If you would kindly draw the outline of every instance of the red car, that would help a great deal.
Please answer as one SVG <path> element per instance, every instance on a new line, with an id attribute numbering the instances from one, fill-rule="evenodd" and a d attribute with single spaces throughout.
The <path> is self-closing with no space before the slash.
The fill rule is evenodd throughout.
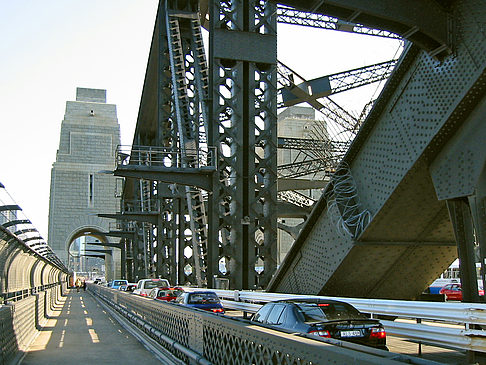
<path id="1" fill-rule="evenodd" d="M 160 288 L 155 288 L 149 293 L 148 297 L 151 298 L 164 301 L 175 301 L 178 296 L 182 293 L 184 292 L 182 288 L 176 287 L 164 287 Z"/>
<path id="2" fill-rule="evenodd" d="M 451 300 L 462 301 L 463 297 L 461 284 L 453 283 L 452 284 L 448 284 L 442 288 L 439 292 L 440 294 L 444 294 L 446 300 Z M 483 289 L 479 289 L 479 294 L 480 296 L 484 296 L 484 291 Z"/>

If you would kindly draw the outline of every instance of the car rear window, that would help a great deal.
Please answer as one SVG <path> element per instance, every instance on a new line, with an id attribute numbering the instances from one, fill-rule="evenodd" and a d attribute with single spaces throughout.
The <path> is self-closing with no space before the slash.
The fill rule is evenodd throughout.
<path id="1" fill-rule="evenodd" d="M 322 322 L 335 320 L 358 319 L 366 319 L 367 317 L 351 306 L 345 303 L 296 303 L 297 307 L 304 317 L 304 321 L 312 323 L 315 322 Z"/>
<path id="2" fill-rule="evenodd" d="M 126 281 L 120 280 L 115 280 L 113 283 L 113 285 L 118 286 L 122 285 L 126 285 L 127 283 Z"/>
<path id="3" fill-rule="evenodd" d="M 286 306 L 283 304 L 275 304 L 273 308 L 268 317 L 266 321 L 269 324 L 281 324 L 283 321 L 283 317 L 282 315 Z"/>
<path id="4" fill-rule="evenodd" d="M 261 307 L 261 308 L 254 316 L 252 320 L 254 321 L 263 323 L 267 315 L 272 308 L 273 308 L 274 304 L 268 304 Z"/>
<path id="5" fill-rule="evenodd" d="M 189 304 L 194 304 L 213 303 L 218 303 L 219 299 L 215 293 L 192 293 L 189 298 L 188 301 Z"/>
<path id="6" fill-rule="evenodd" d="M 144 288 L 147 289 L 151 289 L 159 287 L 166 287 L 168 286 L 168 282 L 165 280 L 157 280 L 155 281 L 146 281 L 144 285 Z"/>

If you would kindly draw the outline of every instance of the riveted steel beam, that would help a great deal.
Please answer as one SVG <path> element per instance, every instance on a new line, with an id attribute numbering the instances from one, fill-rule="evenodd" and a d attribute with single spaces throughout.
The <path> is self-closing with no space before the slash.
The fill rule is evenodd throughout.
<path id="1" fill-rule="evenodd" d="M 214 183 L 220 189 L 213 189 L 209 202 L 209 226 L 208 279 L 219 275 L 219 260 L 225 257 L 233 263 L 231 271 L 224 276 L 230 280 L 230 289 L 252 289 L 266 286 L 276 268 L 277 210 L 277 189 L 276 166 L 277 139 L 276 30 L 276 4 L 270 1 L 211 1 L 209 3 L 210 19 L 210 49 L 209 56 L 210 74 L 209 78 L 210 120 L 209 145 L 218 147 L 218 174 L 213 175 Z M 255 269 L 257 264 L 264 267 L 263 273 L 258 273 Z"/>
<path id="2" fill-rule="evenodd" d="M 144 212 L 136 213 L 130 212 L 132 213 L 112 214 L 97 214 L 98 217 L 115 219 L 120 220 L 132 221 L 145 222 L 150 223 L 155 225 L 157 223 L 157 219 L 158 213 L 148 213 Z"/>
<path id="3" fill-rule="evenodd" d="M 204 169 L 197 169 L 193 168 L 183 169 L 158 168 L 153 166 L 133 165 L 129 165 L 125 166 L 119 166 L 114 172 L 115 176 L 129 177 L 163 182 L 168 183 L 174 183 L 187 186 L 196 186 L 208 191 L 212 191 L 212 175 L 215 170 L 210 168 Z"/>
<path id="4" fill-rule="evenodd" d="M 361 24 L 369 27 L 391 31 L 413 42 L 434 56 L 442 57 L 452 53 L 452 26 L 451 17 L 437 1 L 431 0 L 399 0 L 395 1 L 379 0 L 326 0 L 317 6 L 314 0 L 287 0 L 278 2 L 298 9 L 320 14 L 326 14 L 350 22 Z"/>

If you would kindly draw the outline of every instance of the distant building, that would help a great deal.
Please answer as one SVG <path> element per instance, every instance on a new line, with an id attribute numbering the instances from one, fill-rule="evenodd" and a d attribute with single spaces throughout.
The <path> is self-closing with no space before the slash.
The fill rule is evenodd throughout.
<path id="1" fill-rule="evenodd" d="M 324 121 L 316 119 L 314 108 L 302 106 L 293 106 L 286 109 L 278 115 L 278 138 L 285 138 L 314 139 L 328 140 L 328 133 Z M 296 149 L 278 149 L 277 160 L 277 166 L 293 163 L 297 163 L 306 159 L 305 155 L 300 151 Z M 294 239 L 290 234 L 279 228 L 277 237 L 278 253 L 277 263 L 280 264 L 292 246 Z M 298 190 L 302 195 L 318 200 L 322 193 L 322 188 L 314 189 Z M 296 226 L 305 220 L 298 218 L 279 218 L 280 223 L 291 227 Z M 322 180 L 326 179 L 323 172 L 318 174 L 304 175 L 299 177 L 299 179 Z"/>
<path id="2" fill-rule="evenodd" d="M 59 147 L 51 173 L 48 243 L 60 259 L 68 266 L 73 256 L 68 254 L 71 244 L 78 238 L 84 236 L 92 236 L 104 243 L 110 242 L 102 233 L 109 230 L 109 220 L 96 217 L 98 213 L 114 213 L 119 210 L 119 199 L 115 197 L 116 177 L 102 172 L 104 170 L 113 171 L 115 167 L 115 151 L 120 142 L 120 128 L 118 123 L 115 105 L 106 103 L 106 90 L 81 88 L 77 88 L 76 101 L 67 101 L 65 115 L 62 122 Z M 112 259 L 119 261 L 119 251 L 107 256 L 107 265 L 111 265 Z M 119 262 L 111 266 L 111 275 L 118 275 Z"/>

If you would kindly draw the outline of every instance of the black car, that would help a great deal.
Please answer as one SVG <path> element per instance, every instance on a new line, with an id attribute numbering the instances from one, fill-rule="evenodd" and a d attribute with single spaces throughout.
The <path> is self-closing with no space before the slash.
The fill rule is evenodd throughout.
<path id="1" fill-rule="evenodd" d="M 331 338 L 343 340 L 386 350 L 386 333 L 381 323 L 377 320 L 371 319 L 349 304 L 340 301 L 309 298 L 310 299 L 294 299 L 271 302 L 264 305 L 252 316 L 252 321 L 272 326 L 278 329 L 284 329 L 296 332 L 310 334 L 326 338 Z"/>
<path id="2" fill-rule="evenodd" d="M 225 312 L 220 300 L 215 292 L 211 291 L 194 291 L 192 292 L 184 292 L 178 296 L 175 302 L 178 304 L 211 312 L 224 314 Z"/>

